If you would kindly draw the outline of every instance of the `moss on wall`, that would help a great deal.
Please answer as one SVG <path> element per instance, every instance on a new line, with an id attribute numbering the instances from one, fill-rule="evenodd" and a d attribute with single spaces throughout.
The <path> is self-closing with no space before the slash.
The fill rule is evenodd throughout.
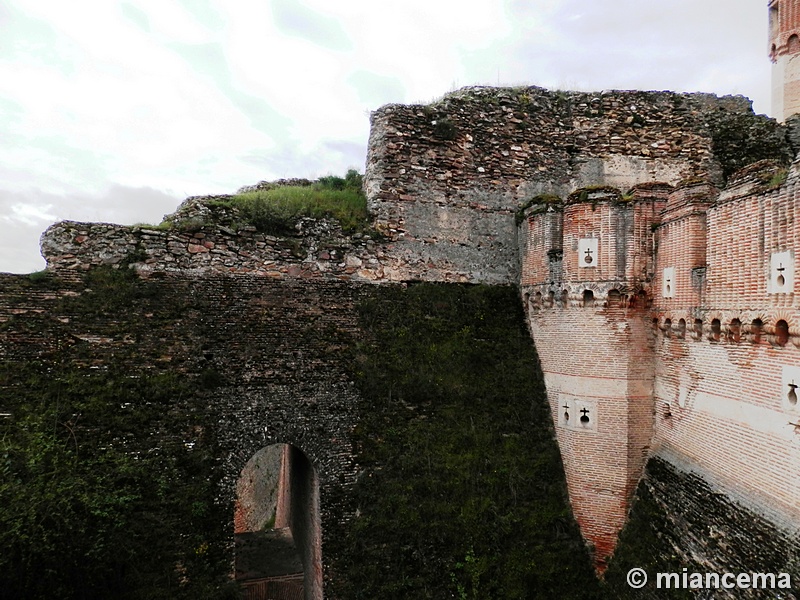
<path id="1" fill-rule="evenodd" d="M 354 436 L 361 473 L 355 488 L 356 516 L 332 552 L 333 590 L 337 598 L 596 598 L 597 586 L 588 556 L 569 509 L 559 453 L 555 443 L 539 364 L 525 324 L 515 288 L 419 284 L 380 289 L 361 305 L 361 320 L 368 336 L 353 357 L 354 372 L 363 396 L 360 421 Z"/>
<path id="2" fill-rule="evenodd" d="M 184 306 L 177 298 L 167 302 L 162 290 L 139 281 L 130 271 L 105 268 L 90 272 L 80 285 L 70 285 L 51 277 L 15 278 L 17 293 L 3 299 L 48 309 L 23 312 L 3 323 L 4 360 L 0 361 L 0 407 L 12 416 L 0 420 L 0 580 L 0 598 L 124 599 L 225 598 L 236 592 L 226 585 L 228 570 L 223 528 L 227 520 L 227 507 L 216 504 L 219 477 L 213 408 L 193 403 L 205 381 L 160 368 L 151 362 L 152 354 L 136 344 L 138 333 L 174 322 Z M 80 338 L 87 323 L 108 339 L 126 339 L 101 358 L 96 346 Z"/>
<path id="3" fill-rule="evenodd" d="M 317 458 L 322 481 L 323 545 L 327 598 L 594 598 L 599 593 L 586 550 L 571 515 L 538 363 L 514 288 L 453 285 L 362 286 L 341 282 L 274 281 L 262 278 L 172 278 L 141 280 L 127 269 L 98 268 L 69 283 L 46 276 L 5 278 L 0 310 L 0 408 L 14 417 L 0 420 L 0 590 L 0 598 L 219 598 L 236 594 L 226 583 L 232 562 L 232 486 L 237 475 L 231 455 L 246 461 L 262 444 L 287 440 Z M 330 382 L 358 388 L 361 399 L 349 403 Z M 264 425 L 276 439 L 264 440 Z"/>
<path id="4" fill-rule="evenodd" d="M 713 573 L 788 573 L 795 583 L 800 575 L 800 543 L 795 535 L 780 530 L 765 518 L 716 490 L 698 474 L 682 470 L 663 458 L 656 456 L 649 460 L 644 476 L 638 487 L 631 511 L 605 576 L 605 592 L 608 598 L 638 600 L 713 598 L 759 599 L 794 598 L 795 590 L 780 589 L 674 589 L 657 589 L 657 573 Z M 632 589 L 626 582 L 627 571 L 636 567 L 644 569 L 648 575 L 648 584 L 641 589 Z"/>

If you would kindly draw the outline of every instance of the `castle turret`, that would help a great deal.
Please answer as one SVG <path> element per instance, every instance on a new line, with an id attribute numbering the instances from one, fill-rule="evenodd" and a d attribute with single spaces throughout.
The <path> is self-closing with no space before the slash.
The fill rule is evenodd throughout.
<path id="1" fill-rule="evenodd" d="M 800 0 L 769 0 L 769 55 L 773 64 L 772 73 L 772 112 L 774 117 L 782 122 L 794 114 L 800 113 Z"/>
<path id="2" fill-rule="evenodd" d="M 671 186 L 651 183 L 634 187 L 627 195 L 608 185 L 578 189 L 564 200 L 546 195 L 535 197 L 523 211 L 520 236 L 524 241 L 522 267 L 522 290 L 526 301 L 530 329 L 539 351 L 557 436 L 562 455 L 572 507 L 585 539 L 593 549 L 596 568 L 602 572 L 615 546 L 630 507 L 630 502 L 643 469 L 653 428 L 653 401 L 652 337 L 648 317 L 648 289 L 652 276 L 653 234 Z"/>

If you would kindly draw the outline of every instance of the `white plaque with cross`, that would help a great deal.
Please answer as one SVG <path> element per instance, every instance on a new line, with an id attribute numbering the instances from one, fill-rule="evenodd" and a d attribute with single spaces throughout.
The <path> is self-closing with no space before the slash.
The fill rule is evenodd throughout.
<path id="1" fill-rule="evenodd" d="M 597 419 L 597 402 L 593 399 L 580 398 L 564 394 L 559 394 L 559 403 L 557 417 L 557 426 L 573 430 L 592 432 L 598 432 Z"/>
<path id="2" fill-rule="evenodd" d="M 794 413 L 800 413 L 800 403 L 797 401 L 800 394 L 800 367 L 794 366 L 782 366 L 782 381 L 781 385 L 782 393 L 782 406 L 784 410 Z"/>
<path id="3" fill-rule="evenodd" d="M 578 243 L 578 251 L 579 267 L 584 268 L 592 268 L 597 267 L 598 261 L 598 238 L 581 238 Z"/>
<path id="4" fill-rule="evenodd" d="M 664 269 L 663 270 L 662 293 L 662 298 L 673 298 L 675 294 L 675 267 L 669 267 Z"/>
<path id="5" fill-rule="evenodd" d="M 792 251 L 775 252 L 771 255 L 770 268 L 770 278 L 768 286 L 768 293 L 772 294 L 789 293 L 793 293 L 794 289 L 794 261 Z"/>

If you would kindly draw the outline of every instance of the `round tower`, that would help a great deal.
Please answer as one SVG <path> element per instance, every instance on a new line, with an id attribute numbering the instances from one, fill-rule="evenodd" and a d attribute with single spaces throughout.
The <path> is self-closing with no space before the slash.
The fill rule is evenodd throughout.
<path id="1" fill-rule="evenodd" d="M 772 113 L 775 118 L 783 122 L 789 117 L 800 112 L 800 0 L 768 0 L 769 20 L 769 53 L 772 64 Z"/>

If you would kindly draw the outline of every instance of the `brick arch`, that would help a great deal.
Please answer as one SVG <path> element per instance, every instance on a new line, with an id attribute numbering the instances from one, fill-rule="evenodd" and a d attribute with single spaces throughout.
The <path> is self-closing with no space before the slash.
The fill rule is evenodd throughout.
<path id="1" fill-rule="evenodd" d="M 687 323 L 688 323 L 686 316 L 680 316 L 675 322 L 676 332 L 676 336 L 681 339 L 685 339 L 688 327 Z"/>
<path id="2" fill-rule="evenodd" d="M 609 308 L 620 308 L 624 307 L 625 301 L 625 297 L 620 289 L 617 288 L 613 288 L 607 291 L 606 298 L 606 306 Z"/>
<path id="3" fill-rule="evenodd" d="M 661 329 L 667 337 L 671 337 L 672 335 L 674 324 L 672 318 L 668 316 L 664 318 L 661 327 Z"/>
<path id="4" fill-rule="evenodd" d="M 356 468 L 351 457 L 353 451 L 348 434 L 356 424 L 359 396 L 352 382 L 313 381 L 305 385 L 283 385 L 277 382 L 263 385 L 256 390 L 246 386 L 230 394 L 230 409 L 221 415 L 216 434 L 224 460 L 224 478 L 221 483 L 220 499 L 231 507 L 229 545 L 234 546 L 234 510 L 237 494 L 236 486 L 243 470 L 252 457 L 266 447 L 277 444 L 285 444 L 293 448 L 307 460 L 306 471 L 299 469 L 299 484 L 306 482 L 305 489 L 313 488 L 316 506 L 313 512 L 314 527 L 299 526 L 299 536 L 306 540 L 299 549 L 303 554 L 305 600 L 322 600 L 324 572 L 328 567 L 320 546 L 326 532 L 334 528 L 333 524 L 349 518 L 352 513 L 348 505 L 341 505 L 333 499 L 347 494 L 355 479 Z"/>
<path id="5" fill-rule="evenodd" d="M 724 324 L 726 331 L 726 335 L 729 341 L 736 343 L 740 342 L 741 340 L 744 328 L 744 323 L 739 316 L 733 316 Z"/>
<path id="6" fill-rule="evenodd" d="M 771 312 L 768 323 L 768 327 L 774 329 L 775 325 L 781 320 L 786 321 L 791 334 L 797 335 L 800 331 L 800 323 L 794 311 L 789 309 L 782 308 Z"/>
<path id="7" fill-rule="evenodd" d="M 796 54 L 800 53 L 800 37 L 796 33 L 792 33 L 787 39 L 786 46 L 788 54 Z"/>
<path id="8" fill-rule="evenodd" d="M 236 483 L 236 494 L 234 508 L 235 577 L 242 586 L 245 599 L 277 596 L 310 600 L 319 600 L 323 597 L 322 526 L 320 511 L 320 490 L 318 470 L 306 454 L 299 447 L 285 443 L 272 443 L 258 450 L 244 466 Z"/>

